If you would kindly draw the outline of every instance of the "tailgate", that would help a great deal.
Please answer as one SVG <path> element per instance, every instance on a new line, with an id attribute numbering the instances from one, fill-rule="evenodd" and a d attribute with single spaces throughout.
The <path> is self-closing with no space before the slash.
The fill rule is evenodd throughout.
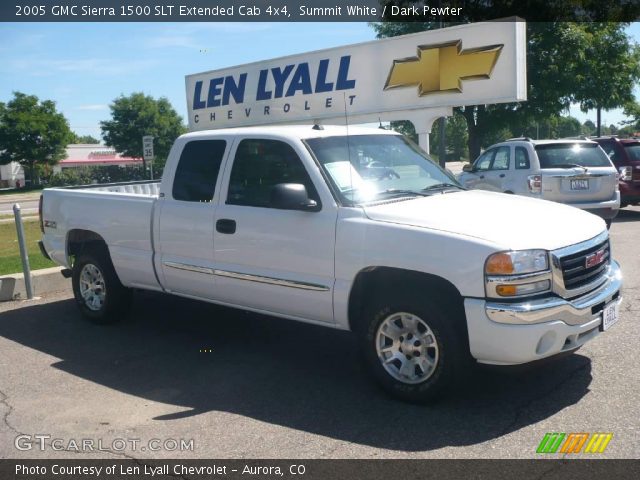
<path id="1" fill-rule="evenodd" d="M 617 181 L 617 173 L 610 168 L 589 168 L 585 173 L 584 169 L 576 168 L 572 169 L 547 169 L 542 171 L 543 199 L 566 203 L 608 201 L 614 197 Z"/>

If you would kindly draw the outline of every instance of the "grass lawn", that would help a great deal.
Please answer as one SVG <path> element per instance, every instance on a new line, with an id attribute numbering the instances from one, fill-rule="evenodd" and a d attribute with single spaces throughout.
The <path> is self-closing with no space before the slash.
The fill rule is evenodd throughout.
<path id="1" fill-rule="evenodd" d="M 19 251 L 16 228 L 14 223 L 5 223 L 0 225 L 0 275 L 22 272 L 22 264 Z M 41 234 L 38 221 L 26 221 L 23 222 L 27 244 L 31 270 L 46 268 L 56 266 L 56 264 L 44 258 L 40 252 L 38 247 L 37 242 L 41 238 Z"/>

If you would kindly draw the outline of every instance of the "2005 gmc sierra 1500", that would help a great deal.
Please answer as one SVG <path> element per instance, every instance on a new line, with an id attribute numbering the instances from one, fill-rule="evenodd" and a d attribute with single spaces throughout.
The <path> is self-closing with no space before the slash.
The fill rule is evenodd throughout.
<path id="1" fill-rule="evenodd" d="M 130 303 L 131 289 L 154 290 L 355 332 L 372 373 L 385 389 L 406 400 L 423 401 L 433 397 L 462 372 L 467 361 L 504 365 L 520 364 L 575 350 L 617 321 L 620 301 L 621 275 L 618 264 L 612 259 L 607 229 L 602 219 L 575 208 L 541 200 L 463 189 L 451 175 L 434 164 L 427 155 L 399 134 L 378 129 L 349 127 L 290 126 L 242 128 L 188 133 L 175 141 L 161 181 L 45 190 L 41 199 L 42 251 L 70 271 L 76 302 L 84 316 L 101 323 L 119 320 Z"/>

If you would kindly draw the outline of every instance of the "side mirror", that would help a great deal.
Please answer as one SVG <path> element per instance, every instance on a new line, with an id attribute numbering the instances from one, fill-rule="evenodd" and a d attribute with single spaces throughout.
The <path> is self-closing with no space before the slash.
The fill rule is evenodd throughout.
<path id="1" fill-rule="evenodd" d="M 272 189 L 270 200 L 271 207 L 279 209 L 290 210 L 315 211 L 319 209 L 318 203 L 314 200 L 309 198 L 306 188 L 303 184 L 288 183 L 276 184 Z"/>
<path id="2" fill-rule="evenodd" d="M 473 165 L 471 164 L 464 164 L 462 170 L 465 172 L 470 173 L 474 171 Z"/>

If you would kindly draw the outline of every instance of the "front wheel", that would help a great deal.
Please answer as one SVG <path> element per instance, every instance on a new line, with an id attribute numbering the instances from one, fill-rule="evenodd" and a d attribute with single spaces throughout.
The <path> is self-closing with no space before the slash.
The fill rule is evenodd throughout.
<path id="1" fill-rule="evenodd" d="M 103 324 L 118 322 L 126 313 L 131 303 L 131 291 L 122 285 L 117 276 L 108 254 L 101 249 L 94 249 L 79 255 L 76 259 L 73 266 L 72 283 L 73 291 L 76 302 L 83 316 L 94 323 Z"/>
<path id="2" fill-rule="evenodd" d="M 448 313 L 437 303 L 426 300 L 416 301 L 386 302 L 370 309 L 370 313 L 365 315 L 366 328 L 361 338 L 366 361 L 373 376 L 386 391 L 396 397 L 410 402 L 421 403 L 434 399 L 450 386 L 459 374 L 466 358 L 464 344 L 453 323 L 456 319 L 454 312 Z"/>

